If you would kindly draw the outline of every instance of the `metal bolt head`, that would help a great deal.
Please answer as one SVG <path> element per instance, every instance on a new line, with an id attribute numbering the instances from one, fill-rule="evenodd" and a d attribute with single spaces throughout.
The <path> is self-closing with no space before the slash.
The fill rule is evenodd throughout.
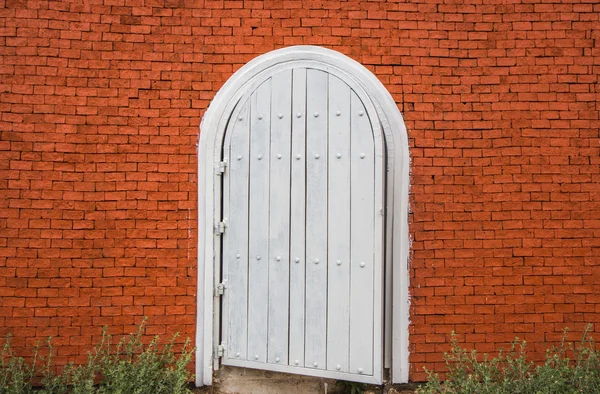
<path id="1" fill-rule="evenodd" d="M 276 259 L 276 261 L 281 261 L 281 256 L 277 256 Z"/>
<path id="2" fill-rule="evenodd" d="M 238 121 L 242 121 L 243 119 L 243 117 L 242 116 L 238 116 Z"/>
<path id="3" fill-rule="evenodd" d="M 364 112 L 363 111 L 359 111 L 359 116 L 363 116 L 364 114 Z"/>
<path id="4" fill-rule="evenodd" d="M 261 256 L 259 255 L 257 255 L 256 258 L 256 260 L 261 260 Z"/>
<path id="5" fill-rule="evenodd" d="M 336 116 L 340 116 L 341 114 L 340 110 L 339 112 L 338 110 L 336 113 Z"/>
<path id="6" fill-rule="evenodd" d="M 314 262 L 314 264 L 319 264 L 319 259 L 315 259 Z"/>
<path id="7" fill-rule="evenodd" d="M 281 360 L 280 359 L 279 357 L 276 357 L 275 360 L 277 363 Z"/>
<path id="8" fill-rule="evenodd" d="M 319 159 L 320 157 L 320 155 L 318 154 L 316 154 L 314 155 L 315 159 Z"/>
<path id="9" fill-rule="evenodd" d="M 298 258 L 295 258 L 295 263 L 299 263 L 300 262 L 300 258 L 296 257 Z"/>
<path id="10" fill-rule="evenodd" d="M 339 364 L 336 365 L 336 370 L 340 370 L 341 369 L 341 365 Z"/>
<path id="11" fill-rule="evenodd" d="M 360 264 L 359 264 L 361 268 L 364 268 L 365 267 L 365 263 L 364 262 L 360 262 Z"/>
<path id="12" fill-rule="evenodd" d="M 363 153 L 361 153 L 360 156 L 361 159 L 363 159 L 367 156 Z"/>
<path id="13" fill-rule="evenodd" d="M 281 119 L 283 118 L 283 114 L 279 113 L 281 114 L 278 114 L 278 118 Z"/>
<path id="14" fill-rule="evenodd" d="M 277 159 L 281 159 L 282 157 L 282 155 L 281 154 L 277 154 Z"/>
<path id="15" fill-rule="evenodd" d="M 338 159 L 342 157 L 342 154 L 341 153 L 337 153 L 336 156 Z"/>
<path id="16" fill-rule="evenodd" d="M 236 352 L 235 356 L 238 357 L 240 357 L 240 353 L 238 352 Z"/>
<path id="17" fill-rule="evenodd" d="M 260 153 L 257 157 L 258 160 L 262 160 L 262 156 Z"/>
<path id="18" fill-rule="evenodd" d="M 240 254 L 236 254 L 236 259 L 240 259 L 241 255 L 240 257 Z"/>
<path id="19" fill-rule="evenodd" d="M 314 117 L 318 117 L 319 115 L 318 111 L 317 113 L 316 111 L 313 115 Z"/>
<path id="20" fill-rule="evenodd" d="M 259 356 L 257 355 L 255 355 L 254 358 L 256 360 L 258 360 Z"/>
<path id="21" fill-rule="evenodd" d="M 302 115 L 299 111 L 296 115 L 297 118 L 301 118 Z"/>
<path id="22" fill-rule="evenodd" d="M 359 374 L 362 374 L 363 372 L 363 368 L 358 368 L 358 370 L 357 370 Z"/>
<path id="23" fill-rule="evenodd" d="M 317 367 L 318 366 L 318 362 L 315 361 L 313 364 L 314 367 Z"/>
<path id="24" fill-rule="evenodd" d="M 301 155 L 297 154 L 299 155 L 296 155 L 296 160 L 300 160 L 301 159 Z"/>
<path id="25" fill-rule="evenodd" d="M 337 260 L 336 263 L 338 266 L 341 266 L 342 263 L 341 260 Z"/>
<path id="26" fill-rule="evenodd" d="M 238 161 L 242 159 L 242 158 L 241 154 L 240 156 L 237 156 L 237 159 Z"/>
<path id="27" fill-rule="evenodd" d="M 261 120 L 262 120 L 263 116 L 262 115 L 258 115 L 258 119 Z"/>
<path id="28" fill-rule="evenodd" d="M 295 365 L 299 365 L 299 360 L 295 360 L 294 363 Z"/>

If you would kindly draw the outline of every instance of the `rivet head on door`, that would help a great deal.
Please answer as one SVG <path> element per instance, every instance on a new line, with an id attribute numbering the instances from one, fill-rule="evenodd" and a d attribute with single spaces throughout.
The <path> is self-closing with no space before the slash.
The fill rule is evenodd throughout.
<path id="1" fill-rule="evenodd" d="M 358 370 L 357 370 L 359 374 L 362 374 L 363 372 L 363 368 L 358 368 Z"/>
<path id="2" fill-rule="evenodd" d="M 261 260 L 261 256 L 259 255 L 257 255 L 256 258 L 256 260 Z"/>
<path id="3" fill-rule="evenodd" d="M 337 260 L 336 263 L 338 266 L 341 266 L 342 263 L 341 260 Z"/>
<path id="4" fill-rule="evenodd" d="M 318 111 L 317 113 L 316 111 L 314 114 L 314 117 L 318 117 L 319 115 Z"/>
<path id="5" fill-rule="evenodd" d="M 242 159 L 242 156 L 237 156 L 237 159 L 238 161 Z"/>
<path id="6" fill-rule="evenodd" d="M 315 361 L 313 364 L 314 367 L 318 367 L 318 362 Z"/>
<path id="7" fill-rule="evenodd" d="M 337 153 L 336 156 L 339 160 L 342 156 L 342 154 L 341 153 Z"/>
<path id="8" fill-rule="evenodd" d="M 255 355 L 254 358 L 256 360 L 258 360 L 259 356 L 257 355 Z"/>
<path id="9" fill-rule="evenodd" d="M 315 159 L 319 159 L 320 157 L 320 155 L 318 154 L 316 154 L 314 155 Z"/>
<path id="10" fill-rule="evenodd" d="M 363 111 L 359 111 L 358 115 L 359 113 L 359 116 L 363 116 L 364 114 L 364 112 Z"/>
<path id="11" fill-rule="evenodd" d="M 341 114 L 340 110 L 339 112 L 338 110 L 336 113 L 336 116 L 340 116 Z"/>
<path id="12" fill-rule="evenodd" d="M 360 264 L 359 264 L 361 268 L 364 268 L 365 267 L 365 263 L 364 262 L 360 262 Z"/>
<path id="13" fill-rule="evenodd" d="M 275 363 L 276 361 L 278 363 L 280 360 L 279 356 L 278 358 L 277 356 L 275 359 Z"/>
<path id="14" fill-rule="evenodd" d="M 258 119 L 261 120 L 262 120 L 263 116 L 262 115 L 258 115 Z"/>
<path id="15" fill-rule="evenodd" d="M 302 114 L 298 112 L 296 115 L 297 118 L 301 118 Z"/>
<path id="16" fill-rule="evenodd" d="M 301 159 L 301 155 L 297 154 L 299 155 L 296 155 L 296 160 L 300 160 Z"/>
<path id="17" fill-rule="evenodd" d="M 276 259 L 276 261 L 281 261 L 281 256 L 277 256 Z"/>
<path id="18" fill-rule="evenodd" d="M 314 264 L 319 264 L 319 259 L 315 259 L 314 262 Z"/>
<path id="19" fill-rule="evenodd" d="M 278 118 L 281 119 L 283 118 L 283 114 L 278 114 Z"/>
<path id="20" fill-rule="evenodd" d="M 236 259 L 240 259 L 241 255 L 240 257 L 240 254 L 236 254 Z"/>
<path id="21" fill-rule="evenodd" d="M 238 121 L 242 121 L 243 119 L 243 117 L 242 116 L 238 116 Z"/>
<path id="22" fill-rule="evenodd" d="M 298 258 L 295 258 L 295 263 L 299 263 L 300 262 L 300 258 L 296 257 Z"/>
<path id="23" fill-rule="evenodd" d="M 282 157 L 282 155 L 281 154 L 277 154 L 277 159 L 281 159 Z"/>
<path id="24" fill-rule="evenodd" d="M 239 358 L 240 357 L 240 353 L 238 351 L 235 356 Z"/>
<path id="25" fill-rule="evenodd" d="M 262 156 L 260 153 L 257 157 L 258 160 L 262 160 Z"/>
<path id="26" fill-rule="evenodd" d="M 363 153 L 361 153 L 360 156 L 361 159 L 363 159 L 367 156 Z"/>
<path id="27" fill-rule="evenodd" d="M 295 365 L 299 365 L 299 360 L 295 360 L 294 363 Z"/>
<path id="28" fill-rule="evenodd" d="M 341 365 L 339 364 L 336 365 L 336 370 L 341 370 Z"/>

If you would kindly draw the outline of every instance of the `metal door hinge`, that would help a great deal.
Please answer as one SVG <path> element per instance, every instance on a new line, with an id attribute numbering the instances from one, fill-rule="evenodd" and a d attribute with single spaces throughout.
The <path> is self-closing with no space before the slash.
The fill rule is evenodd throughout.
<path id="1" fill-rule="evenodd" d="M 226 282 L 222 282 L 217 285 L 215 289 L 215 295 L 218 296 L 223 295 L 226 288 Z"/>
<path id="2" fill-rule="evenodd" d="M 221 344 L 217 346 L 217 358 L 219 358 L 223 357 L 225 349 L 225 344 L 222 342 Z"/>
<path id="3" fill-rule="evenodd" d="M 216 165 L 215 170 L 216 175 L 220 175 L 224 173 L 228 164 L 227 160 L 223 160 L 225 161 L 218 162 Z"/>
<path id="4" fill-rule="evenodd" d="M 220 222 L 215 225 L 215 228 L 217 235 L 222 234 L 224 233 L 227 226 L 227 221 L 226 219 Z"/>

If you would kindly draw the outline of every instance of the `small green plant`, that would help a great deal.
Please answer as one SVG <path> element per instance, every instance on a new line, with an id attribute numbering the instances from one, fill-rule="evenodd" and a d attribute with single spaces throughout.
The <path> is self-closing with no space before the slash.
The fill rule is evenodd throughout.
<path id="1" fill-rule="evenodd" d="M 340 391 L 338 392 L 345 394 L 362 394 L 364 393 L 366 389 L 366 385 L 362 383 L 346 381 L 340 381 L 342 380 L 338 381 L 337 382 L 338 387 L 339 385 Z"/>
<path id="2" fill-rule="evenodd" d="M 0 393 L 5 394 L 13 394 L 30 393 L 33 391 L 32 384 L 32 380 L 35 375 L 35 362 L 31 364 L 26 363 L 24 358 L 15 356 L 11 347 L 11 337 L 9 334 L 5 341 L 0 352 Z M 33 360 L 37 362 L 37 351 Z"/>
<path id="3" fill-rule="evenodd" d="M 596 346 L 592 337 L 588 335 L 592 326 L 588 326 L 584 332 L 581 340 L 578 344 L 566 343 L 566 329 L 560 345 L 547 350 L 545 363 L 536 366 L 526 359 L 525 341 L 515 340 L 507 353 L 500 351 L 498 357 L 490 358 L 486 355 L 479 357 L 475 351 L 467 351 L 457 345 L 456 336 L 452 332 L 452 341 L 451 352 L 444 355 L 447 367 L 446 381 L 441 382 L 437 374 L 427 370 L 428 382 L 416 390 L 416 394 L 446 394 L 455 393 L 510 394 L 514 393 L 531 394 L 554 393 L 558 394 L 593 393 L 600 393 L 600 351 L 596 350 Z"/>
<path id="4" fill-rule="evenodd" d="M 86 364 L 77 366 L 71 363 L 64 367 L 61 374 L 56 374 L 52 360 L 54 351 L 50 338 L 46 343 L 48 351 L 46 356 L 40 356 L 41 345 L 36 346 L 32 360 L 29 364 L 25 359 L 14 354 L 11 347 L 10 337 L 8 337 L 0 350 L 0 394 L 96 394 L 188 394 L 192 392 L 186 386 L 193 376 L 186 368 L 191 361 L 193 352 L 187 339 L 179 355 L 174 352 L 176 334 L 167 345 L 159 345 L 158 335 L 147 345 L 142 344 L 142 335 L 145 325 L 145 319 L 135 333 L 125 337 L 115 345 L 104 328 L 101 342 L 88 355 Z M 41 383 L 42 387 L 34 390 L 34 383 Z"/>

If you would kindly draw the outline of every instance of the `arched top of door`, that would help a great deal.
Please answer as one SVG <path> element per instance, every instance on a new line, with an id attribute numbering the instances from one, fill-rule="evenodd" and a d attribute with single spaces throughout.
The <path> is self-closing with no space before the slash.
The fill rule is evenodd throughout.
<path id="1" fill-rule="evenodd" d="M 300 67 L 317 68 L 336 76 L 349 85 L 365 103 L 372 102 L 381 123 L 387 146 L 388 154 L 388 164 L 395 169 L 399 168 L 394 164 L 405 159 L 408 166 L 408 157 L 398 156 L 398 152 L 408 152 L 408 139 L 403 119 L 394 100 L 385 87 L 374 74 L 362 65 L 349 57 L 330 49 L 314 46 L 293 46 L 266 53 L 250 61 L 241 68 L 226 82 L 213 99 L 202 120 L 201 127 L 200 144 L 221 144 L 227 121 L 235 106 L 244 94 L 252 91 L 266 79 L 284 69 Z"/>

